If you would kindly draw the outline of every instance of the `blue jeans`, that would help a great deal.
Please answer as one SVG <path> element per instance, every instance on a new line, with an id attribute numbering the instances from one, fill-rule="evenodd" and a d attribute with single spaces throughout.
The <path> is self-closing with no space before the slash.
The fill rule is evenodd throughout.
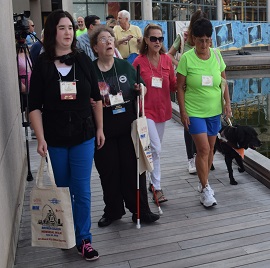
<path id="1" fill-rule="evenodd" d="M 73 211 L 73 216 L 75 228 L 76 240 L 76 244 L 77 246 L 81 245 L 83 239 L 90 239 L 92 242 L 92 237 L 90 232 L 91 224 L 91 200 L 90 181 L 95 145 L 95 138 L 92 139 L 75 146 L 69 147 L 56 147 L 48 146 L 48 148 L 52 164 L 56 185 L 59 187 L 69 187 L 70 191 Z"/>

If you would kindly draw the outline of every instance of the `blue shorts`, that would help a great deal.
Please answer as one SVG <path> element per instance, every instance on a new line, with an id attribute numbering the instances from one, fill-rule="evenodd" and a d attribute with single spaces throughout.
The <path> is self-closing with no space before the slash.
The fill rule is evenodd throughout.
<path id="1" fill-rule="evenodd" d="M 207 118 L 189 117 L 190 121 L 189 130 L 190 134 L 194 134 L 207 133 L 208 136 L 213 136 L 217 135 L 217 134 L 221 128 L 221 115 L 211 117 Z"/>

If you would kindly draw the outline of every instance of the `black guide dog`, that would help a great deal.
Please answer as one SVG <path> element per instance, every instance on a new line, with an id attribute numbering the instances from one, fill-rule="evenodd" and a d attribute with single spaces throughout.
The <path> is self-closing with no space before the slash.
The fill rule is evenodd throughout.
<path id="1" fill-rule="evenodd" d="M 258 135 L 254 128 L 248 126 L 244 126 L 237 125 L 233 126 L 224 126 L 220 131 L 217 138 L 215 146 L 218 151 L 222 153 L 225 157 L 225 161 L 229 175 L 231 185 L 238 185 L 237 181 L 233 178 L 232 160 L 235 159 L 238 165 L 238 171 L 241 173 L 245 171 L 243 163 L 243 156 L 244 150 L 250 148 L 254 150 L 262 145 L 261 141 L 258 139 Z"/>

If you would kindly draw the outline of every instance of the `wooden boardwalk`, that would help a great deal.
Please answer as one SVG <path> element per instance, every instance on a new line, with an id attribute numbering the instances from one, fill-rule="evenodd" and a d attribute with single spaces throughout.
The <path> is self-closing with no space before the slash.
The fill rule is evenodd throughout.
<path id="1" fill-rule="evenodd" d="M 14 268 L 38 268 L 43 267 L 58 268 L 62 267 L 69 268 L 97 267 L 102 268 L 135 268 L 139 267 L 168 268 L 182 268 L 186 267 L 207 268 L 227 268 L 231 267 L 262 268 L 270 268 L 270 190 L 246 173 L 238 173 L 236 166 L 234 166 L 235 179 L 240 183 L 236 186 L 230 186 L 223 156 L 218 153 L 215 155 L 214 164 L 217 170 L 211 171 L 210 182 L 214 190 L 218 205 L 207 210 L 200 204 L 197 189 L 198 179 L 196 175 L 190 175 L 187 170 L 187 164 L 185 148 L 183 138 L 183 128 L 173 120 L 167 123 L 162 152 L 162 183 L 164 192 L 169 201 L 162 205 L 163 214 L 159 221 L 151 225 L 142 225 L 141 229 L 136 229 L 136 225 L 131 220 L 131 215 L 129 210 L 122 219 L 105 228 L 98 228 L 97 223 L 103 213 L 102 191 L 97 173 L 94 168 L 92 179 L 92 221 L 93 247 L 98 250 L 100 257 L 98 261 L 88 262 L 78 255 L 75 248 L 65 251 L 58 249 L 31 247 L 31 240 L 29 202 L 29 195 L 33 182 L 27 183 L 19 240 Z M 36 154 L 36 141 L 30 141 L 33 177 L 35 175 L 40 158 Z M 152 211 L 157 211 L 157 207 L 150 201 L 151 195 L 149 195 L 149 200 Z"/>

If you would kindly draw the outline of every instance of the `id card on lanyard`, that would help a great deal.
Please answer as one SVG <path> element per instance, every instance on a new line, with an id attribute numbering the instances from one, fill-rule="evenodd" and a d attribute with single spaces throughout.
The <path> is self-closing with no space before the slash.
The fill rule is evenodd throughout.
<path id="1" fill-rule="evenodd" d="M 61 76 L 58 70 L 58 74 L 59 76 L 60 94 L 61 100 L 75 100 L 76 98 L 77 92 L 76 81 L 79 81 L 75 79 L 75 65 L 73 65 L 74 69 L 74 81 L 62 81 Z"/>
<path id="2" fill-rule="evenodd" d="M 60 88 L 61 100 L 75 100 L 76 98 L 77 91 L 76 86 L 76 82 L 72 82 L 60 81 Z"/>
<path id="3" fill-rule="evenodd" d="M 152 77 L 151 84 L 152 87 L 161 88 L 162 88 L 162 78 L 156 77 Z"/>
<path id="4" fill-rule="evenodd" d="M 111 105 L 112 105 L 112 111 L 115 116 L 115 114 L 124 113 L 126 110 L 124 106 L 124 101 L 123 97 L 122 92 L 119 92 L 115 95 L 110 94 L 109 96 Z"/>

